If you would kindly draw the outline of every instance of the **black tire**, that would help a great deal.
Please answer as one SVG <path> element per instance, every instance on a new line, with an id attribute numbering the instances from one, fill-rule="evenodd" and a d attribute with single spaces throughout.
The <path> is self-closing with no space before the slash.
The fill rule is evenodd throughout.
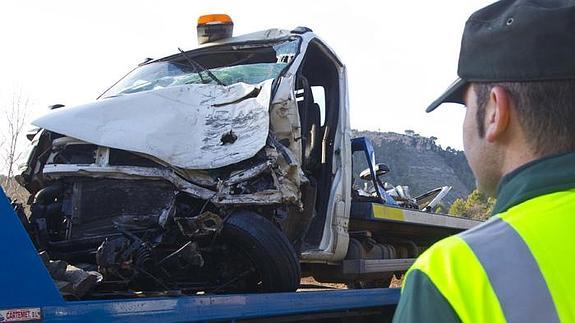
<path id="1" fill-rule="evenodd" d="M 287 292 L 294 291 L 299 287 L 301 271 L 298 258 L 293 247 L 285 235 L 267 219 L 254 212 L 242 210 L 234 213 L 229 217 L 224 225 L 221 236 L 223 240 L 237 248 L 250 260 L 257 271 L 258 277 L 250 290 L 259 292 Z"/>

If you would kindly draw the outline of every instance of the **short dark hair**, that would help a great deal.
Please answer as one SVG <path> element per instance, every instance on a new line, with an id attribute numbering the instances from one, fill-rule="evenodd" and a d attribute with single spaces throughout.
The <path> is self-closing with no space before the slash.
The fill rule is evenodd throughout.
<path id="1" fill-rule="evenodd" d="M 557 153 L 575 151 L 575 80 L 554 80 L 552 81 L 542 81 L 522 82 L 472 83 L 477 96 L 478 109 L 476 114 L 479 134 L 482 138 L 485 133 L 484 125 L 485 113 L 485 108 L 489 100 L 490 90 L 495 86 L 503 87 L 509 94 L 517 112 L 519 122 L 526 136 L 526 140 L 535 154 L 541 156 Z"/>

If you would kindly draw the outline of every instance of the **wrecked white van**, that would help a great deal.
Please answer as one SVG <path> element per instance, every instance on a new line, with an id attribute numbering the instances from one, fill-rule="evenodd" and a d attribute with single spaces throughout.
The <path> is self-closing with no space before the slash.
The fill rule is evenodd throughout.
<path id="1" fill-rule="evenodd" d="M 309 29 L 302 26 L 291 31 L 273 29 L 232 38 L 227 32 L 232 22 L 200 24 L 199 39 L 206 41 L 200 48 L 143 63 L 111 87 L 94 102 L 80 106 L 58 108 L 33 123 L 41 129 L 33 138 L 30 156 L 17 179 L 32 195 L 29 220 L 22 217 L 38 250 L 46 250 L 52 260 L 66 261 L 87 272 L 98 272 L 93 287 L 73 290 L 73 298 L 103 298 L 166 294 L 289 291 L 297 290 L 301 276 L 311 276 L 322 282 L 345 282 L 351 287 L 387 287 L 394 273 L 405 272 L 421 252 L 438 240 L 477 225 L 478 221 L 430 213 L 451 187 L 443 186 L 412 199 L 405 186 L 389 187 L 383 178 L 390 168 L 376 162 L 373 146 L 367 138 L 350 138 L 346 69 L 333 52 Z M 368 168 L 352 175 L 352 163 L 356 166 Z"/>
<path id="2" fill-rule="evenodd" d="M 42 129 L 35 135 L 29 159 L 17 180 L 34 195 L 30 219 L 33 237 L 39 249 L 48 251 L 52 259 L 62 259 L 88 270 L 98 270 L 105 278 L 98 288 L 99 293 L 135 290 L 178 290 L 188 292 L 289 291 L 298 288 L 300 276 L 299 255 L 304 248 L 322 253 L 320 242 L 329 250 L 338 239 L 330 232 L 323 240 L 323 226 L 316 229 L 317 237 L 306 242 L 304 238 L 317 211 L 333 214 L 345 196 L 341 182 L 349 176 L 349 168 L 341 169 L 342 145 L 349 145 L 349 123 L 346 112 L 345 69 L 330 49 L 306 27 L 290 31 L 274 29 L 210 42 L 199 48 L 142 64 L 111 87 L 94 102 L 79 106 L 59 108 L 32 123 Z"/>

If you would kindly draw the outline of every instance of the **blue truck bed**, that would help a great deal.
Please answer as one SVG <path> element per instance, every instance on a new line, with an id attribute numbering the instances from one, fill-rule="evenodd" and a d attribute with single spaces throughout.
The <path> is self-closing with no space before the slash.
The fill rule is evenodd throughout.
<path id="1" fill-rule="evenodd" d="M 389 321 L 399 298 L 399 289 L 378 289 L 311 291 L 291 293 L 216 295 L 165 297 L 157 298 L 121 299 L 90 301 L 67 301 L 60 294 L 20 221 L 12 209 L 4 192 L 0 188 L 0 256 L 2 260 L 0 267 L 0 322 L 23 320 L 100 322 L 121 321 L 129 322 L 158 321 L 165 322 L 198 321 L 274 320 L 291 321 L 319 320 L 354 321 L 359 318 L 382 322 Z"/>

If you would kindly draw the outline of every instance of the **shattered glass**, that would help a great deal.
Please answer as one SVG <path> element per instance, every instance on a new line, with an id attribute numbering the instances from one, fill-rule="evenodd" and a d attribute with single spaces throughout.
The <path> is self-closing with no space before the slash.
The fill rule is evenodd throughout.
<path id="1" fill-rule="evenodd" d="M 246 48 L 234 47 L 230 50 L 216 51 L 193 56 L 184 53 L 171 59 L 154 62 L 135 69 L 102 95 L 103 98 L 189 84 L 211 84 L 230 85 L 238 83 L 243 83 L 255 85 L 267 80 L 276 78 L 291 61 L 297 52 L 299 43 L 296 39 L 279 43 Z"/>

